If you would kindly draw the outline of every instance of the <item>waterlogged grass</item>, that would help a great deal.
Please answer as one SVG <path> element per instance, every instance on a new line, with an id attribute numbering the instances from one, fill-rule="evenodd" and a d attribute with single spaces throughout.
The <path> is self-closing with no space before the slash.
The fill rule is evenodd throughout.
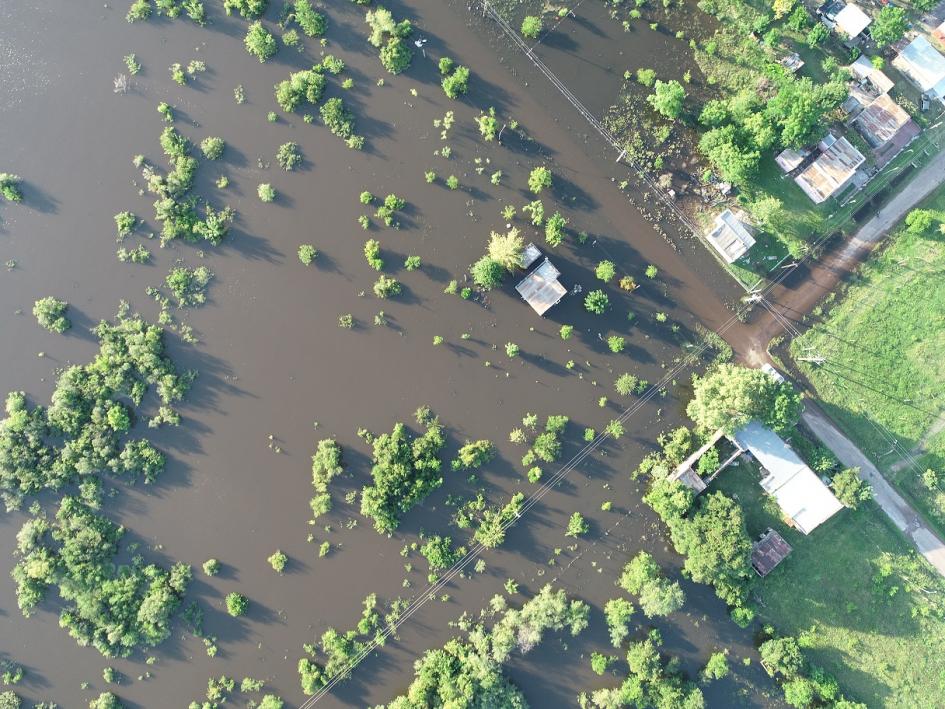
<path id="1" fill-rule="evenodd" d="M 894 482 L 936 523 L 940 530 L 945 529 L 945 484 L 927 485 L 920 473 L 930 466 L 945 480 L 945 433 L 940 418 L 945 410 L 945 364 L 941 356 L 945 343 L 945 278 L 945 240 L 933 228 L 928 235 L 915 235 L 901 229 L 892 237 L 890 245 L 864 266 L 858 279 L 829 310 L 823 320 L 791 345 L 795 358 L 809 352 L 827 358 L 822 366 L 799 362 L 830 415 Z M 934 209 L 945 209 L 945 190 L 939 189 L 923 206 Z M 903 452 L 916 449 L 916 466 L 899 463 Z M 898 442 L 898 450 L 891 452 L 890 433 Z"/>
<path id="2" fill-rule="evenodd" d="M 794 548 L 790 556 L 764 579 L 756 577 L 750 591 L 761 622 L 773 624 L 780 632 L 798 636 L 810 660 L 834 675 L 847 695 L 870 706 L 911 707 L 939 707 L 945 705 L 945 582 L 919 557 L 898 531 L 891 527 L 882 512 L 870 502 L 856 511 L 844 510 L 806 537 L 782 523 L 777 505 L 763 494 L 756 470 L 744 462 L 724 472 L 713 485 L 738 498 L 745 511 L 749 534 L 755 538 L 768 527 L 774 527 Z"/>

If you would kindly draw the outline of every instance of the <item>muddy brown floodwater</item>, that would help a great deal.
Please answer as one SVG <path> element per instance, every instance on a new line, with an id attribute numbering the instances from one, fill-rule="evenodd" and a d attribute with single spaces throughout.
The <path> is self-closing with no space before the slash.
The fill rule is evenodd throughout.
<path id="1" fill-rule="evenodd" d="M 328 627 L 351 628 L 367 593 L 389 600 L 424 588 L 425 564 L 415 555 L 408 574 L 399 550 L 422 531 L 451 533 L 446 496 L 472 493 L 464 474 L 445 473 L 445 485 L 409 515 L 393 538 L 380 537 L 343 497 L 369 477 L 369 450 L 355 434 L 360 426 L 381 433 L 428 403 L 450 431 L 447 458 L 468 438 L 490 438 L 501 452 L 481 476 L 492 503 L 532 489 L 507 434 L 528 411 L 571 416 L 564 460 L 579 449 L 584 426 L 600 429 L 620 411 L 612 381 L 624 370 L 657 382 L 697 337 L 697 325 L 716 328 L 730 317 L 726 278 L 711 265 L 698 272 L 642 219 L 614 183 L 625 176 L 574 111 L 461 5 L 428 0 L 389 4 L 395 15 L 413 20 L 428 43 L 405 76 L 386 76 L 366 38 L 362 9 L 344 1 L 329 4 L 328 50 L 344 59 L 355 88 L 345 93 L 368 149 L 354 153 L 317 122 L 307 125 L 297 114 L 268 124 L 274 82 L 318 60 L 319 47 L 309 40 L 305 54 L 285 49 L 263 66 L 241 47 L 246 24 L 207 2 L 211 24 L 201 29 L 184 20 L 125 23 L 126 4 L 58 2 L 0 3 L 0 169 L 25 178 L 23 205 L 0 204 L 0 260 L 17 262 L 0 276 L 0 391 L 25 390 L 33 402 L 48 403 L 58 367 L 90 360 L 97 346 L 87 327 L 114 314 L 122 298 L 151 320 L 159 309 L 145 294 L 176 260 L 209 266 L 215 275 L 206 306 L 180 314 L 201 339 L 195 346 L 167 336 L 172 357 L 200 374 L 184 405 L 182 426 L 150 436 L 170 457 L 167 472 L 150 488 L 109 480 L 119 491 L 106 508 L 153 561 L 183 560 L 198 569 L 190 595 L 205 607 L 207 632 L 218 637 L 220 654 L 212 660 L 180 623 L 146 666 L 144 653 L 116 662 L 78 645 L 60 629 L 52 599 L 29 620 L 20 616 L 8 572 L 0 575 L 0 650 L 28 670 L 18 692 L 28 699 L 81 707 L 105 688 L 101 669 L 109 664 L 129 678 L 115 689 L 127 707 L 172 707 L 203 698 L 208 676 L 261 677 L 292 706 L 303 701 L 295 666 L 303 647 Z M 511 530 L 503 547 L 485 555 L 486 573 L 450 584 L 448 600 L 429 603 L 402 627 L 399 639 L 368 659 L 321 706 L 365 706 L 390 699 L 408 686 L 415 658 L 455 634 L 448 622 L 484 606 L 509 577 L 519 581 L 523 599 L 551 580 L 593 604 L 591 628 L 578 639 L 549 636 L 539 649 L 510 663 L 508 671 L 535 707 L 573 706 L 577 693 L 619 683 L 589 671 L 590 653 L 609 649 L 601 608 L 617 592 L 613 581 L 632 552 L 645 547 L 677 577 L 680 565 L 628 475 L 661 432 L 680 422 L 685 372 L 629 420 L 627 436 L 590 457 Z M 613 307 L 606 317 L 589 316 L 571 295 L 541 320 L 515 295 L 511 282 L 481 303 L 442 293 L 482 251 L 504 203 L 525 204 L 527 171 L 545 161 L 555 171 L 555 206 L 591 240 L 579 247 L 573 237 L 552 256 L 567 286 L 593 287 L 596 261 L 609 257 L 643 286 L 630 297 L 608 287 Z M 200 161 L 196 191 L 240 213 L 230 237 L 216 249 L 145 240 L 157 257 L 146 267 L 116 262 L 113 215 L 128 208 L 152 222 L 151 198 L 139 195 L 134 154 L 164 165 L 157 139 L 163 126 L 155 107 L 163 99 L 175 107 L 178 128 L 193 141 L 219 134 L 228 145 L 222 162 Z M 685 582 L 685 610 L 654 624 L 692 677 L 715 649 L 730 648 L 731 676 L 704 689 L 710 706 L 765 706 L 779 703 L 758 664 L 750 632 L 737 629 L 710 589 Z M 310 458 L 316 439 L 335 435 L 344 448 L 348 474 L 337 481 L 330 531 L 309 525 Z M 360 230 L 358 194 L 365 188 L 380 196 L 394 191 L 409 202 L 402 229 Z M 407 287 L 402 298 L 377 301 L 361 248 L 366 237 L 380 239 L 388 267 Z M 532 140 L 483 145 L 472 118 L 488 105 L 519 121 Z M 65 337 L 43 332 L 30 314 L 33 301 L 48 294 L 69 300 L 74 327 Z M 474 72 L 468 97 L 450 102 L 438 86 L 436 59 L 449 54 Z M 0 514 L 0 560 L 11 569 L 15 534 L 25 515 Z M 275 149 L 288 140 L 299 142 L 306 159 L 302 170 L 284 174 L 274 162 Z M 209 70 L 186 88 L 171 83 L 167 67 L 198 58 Z M 145 67 L 125 95 L 114 94 L 112 81 L 132 51 Z M 451 159 L 433 156 L 441 141 L 433 120 L 455 110 Z M 593 531 L 570 552 L 565 521 L 577 509 L 589 519 Z M 251 598 L 251 612 L 238 621 L 224 614 L 223 596 L 236 589 Z M 278 547 L 291 558 L 285 576 L 275 575 L 265 559 Z M 300 243 L 314 243 L 321 256 L 307 269 L 295 257 Z M 267 206 L 255 197 L 259 182 L 272 182 L 280 198 Z M 628 337 L 627 351 L 614 356 L 602 341 L 612 333 Z M 198 566 L 212 556 L 224 563 L 221 575 L 207 579 Z M 423 269 L 408 273 L 398 266 L 411 253 L 422 257 Z M 350 332 L 336 326 L 341 313 L 353 313 L 358 325 Z M 557 334 L 561 323 L 575 324 L 577 336 L 565 343 Z M 505 342 L 517 342 L 524 356 L 511 361 L 503 354 Z M 318 558 L 318 544 L 327 538 L 334 547 L 328 558 Z M 462 189 L 449 192 L 441 180 L 456 174 Z M 382 308 L 391 324 L 375 328 L 371 319 Z M 242 84 L 247 101 L 237 106 L 232 89 Z M 212 186 L 221 173 L 231 178 L 226 191 Z M 487 176 L 499 168 L 506 176 L 497 188 Z M 442 178 L 427 185 L 422 173 L 432 168 Z M 644 277 L 646 264 L 658 266 L 658 279 Z M 542 236 L 518 222 L 538 244 Z M 270 433 L 283 452 L 268 447 Z"/>

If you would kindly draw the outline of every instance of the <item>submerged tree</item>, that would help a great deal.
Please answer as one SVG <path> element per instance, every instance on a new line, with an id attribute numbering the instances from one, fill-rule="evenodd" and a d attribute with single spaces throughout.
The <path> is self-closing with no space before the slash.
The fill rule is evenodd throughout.
<path id="1" fill-rule="evenodd" d="M 244 44 L 248 52 L 258 58 L 261 64 L 266 61 L 274 55 L 278 50 L 278 44 L 274 36 L 263 26 L 261 22 L 257 21 L 251 24 L 248 29 L 244 40 Z"/>
<path id="2" fill-rule="evenodd" d="M 65 315 L 69 304 L 65 301 L 59 300 L 51 296 L 49 296 L 36 301 L 33 308 L 33 314 L 41 326 L 50 331 L 55 333 L 62 334 L 71 327 L 71 322 Z"/>

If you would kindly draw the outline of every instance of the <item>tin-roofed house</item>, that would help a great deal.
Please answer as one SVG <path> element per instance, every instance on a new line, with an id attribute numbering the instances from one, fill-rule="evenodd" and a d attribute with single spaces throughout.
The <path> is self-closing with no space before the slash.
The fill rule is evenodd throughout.
<path id="1" fill-rule="evenodd" d="M 560 273 L 546 257 L 543 262 L 533 271 L 520 281 L 516 286 L 516 290 L 538 315 L 543 316 L 548 310 L 559 302 L 567 294 L 567 290 L 558 280 Z"/>
<path id="2" fill-rule="evenodd" d="M 746 253 L 755 244 L 754 229 L 747 222 L 727 208 L 716 217 L 713 230 L 706 236 L 709 242 L 727 263 L 731 264 Z"/>
<path id="3" fill-rule="evenodd" d="M 789 523 L 804 534 L 808 534 L 844 507 L 828 487 L 810 467 L 806 465 L 787 443 L 774 432 L 756 421 L 752 421 L 734 433 L 731 440 L 744 451 L 749 452 L 763 469 L 765 474 L 761 481 L 762 488 L 775 499 Z"/>
<path id="4" fill-rule="evenodd" d="M 837 12 L 833 19 L 834 25 L 834 29 L 839 33 L 850 43 L 854 43 L 858 41 L 873 20 L 856 4 L 849 3 Z"/>
<path id="5" fill-rule="evenodd" d="M 812 201 L 819 204 L 840 193 L 853 183 L 858 170 L 865 163 L 865 157 L 843 137 L 837 138 L 831 133 L 820 142 L 821 155 L 794 179 L 796 183 Z"/>
<path id="6" fill-rule="evenodd" d="M 925 37 L 920 35 L 907 45 L 893 60 L 892 64 L 923 92 L 938 100 L 943 101 L 945 96 L 945 57 L 933 47 Z"/>
<path id="7" fill-rule="evenodd" d="M 921 133 L 920 129 L 905 110 L 900 106 L 887 94 L 883 94 L 863 109 L 853 121 L 853 125 L 872 149 L 877 168 L 881 168 L 887 164 Z"/>

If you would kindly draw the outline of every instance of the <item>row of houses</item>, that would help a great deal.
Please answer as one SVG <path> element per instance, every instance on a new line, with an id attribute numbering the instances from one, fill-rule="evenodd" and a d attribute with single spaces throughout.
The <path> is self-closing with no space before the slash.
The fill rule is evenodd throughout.
<path id="1" fill-rule="evenodd" d="M 849 96 L 840 106 L 847 117 L 846 125 L 857 133 L 869 148 L 870 160 L 846 136 L 829 133 L 815 146 L 799 149 L 785 149 L 774 159 L 782 172 L 790 176 L 807 197 L 817 205 L 840 195 L 852 187 L 859 189 L 921 134 L 921 130 L 905 109 L 889 95 L 895 84 L 886 73 L 876 67 L 867 56 L 862 55 L 848 67 L 851 77 Z M 928 98 L 945 104 L 945 57 L 921 34 L 904 45 L 891 63 Z M 717 216 L 706 239 L 726 263 L 731 264 L 746 255 L 755 242 L 755 230 L 744 215 L 727 209 Z M 872 20 L 855 5 L 832 2 L 821 9 L 822 20 L 850 41 L 861 39 Z M 793 72 L 804 65 L 795 54 L 781 63 Z M 945 43 L 945 22 L 936 29 Z"/>

